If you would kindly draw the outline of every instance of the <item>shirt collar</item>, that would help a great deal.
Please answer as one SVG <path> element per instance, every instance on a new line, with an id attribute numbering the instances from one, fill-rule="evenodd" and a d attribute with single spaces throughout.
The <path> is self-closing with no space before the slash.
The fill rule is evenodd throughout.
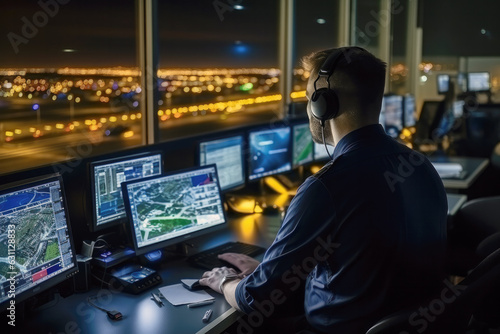
<path id="1" fill-rule="evenodd" d="M 333 155 L 333 160 L 335 160 L 340 156 L 356 148 L 357 144 L 363 141 L 370 140 L 370 138 L 381 135 L 386 136 L 385 132 L 381 124 L 372 124 L 360 128 L 350 132 L 343 137 L 338 143 L 335 147 Z"/>

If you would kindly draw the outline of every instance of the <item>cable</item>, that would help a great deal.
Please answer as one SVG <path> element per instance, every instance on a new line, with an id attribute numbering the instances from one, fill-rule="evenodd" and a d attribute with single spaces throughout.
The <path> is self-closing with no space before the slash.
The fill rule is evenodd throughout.
<path id="1" fill-rule="evenodd" d="M 87 300 L 88 303 L 95 308 L 96 308 L 106 313 L 110 319 L 114 320 L 118 320 L 122 319 L 123 316 L 122 315 L 119 311 L 113 310 L 107 310 L 98 306 L 92 302 L 92 297 L 88 297 Z"/>
<path id="2" fill-rule="evenodd" d="M 323 121 L 321 121 L 322 137 L 323 142 L 325 146 L 326 151 L 331 161 L 333 158 L 329 152 L 328 149 L 327 145 L 325 140 L 324 131 L 325 122 Z"/>

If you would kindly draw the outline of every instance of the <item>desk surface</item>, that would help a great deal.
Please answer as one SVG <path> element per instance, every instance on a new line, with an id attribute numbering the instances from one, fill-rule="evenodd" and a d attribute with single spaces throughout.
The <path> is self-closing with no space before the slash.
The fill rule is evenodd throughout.
<path id="1" fill-rule="evenodd" d="M 94 288 L 88 292 L 74 294 L 64 299 L 60 297 L 36 310 L 24 321 L 19 320 L 16 324 L 16 330 L 20 333 L 127 333 L 133 334 L 140 333 L 173 333 L 177 334 L 210 333 L 220 333 L 238 318 L 239 312 L 232 308 L 225 300 L 223 296 L 208 289 L 208 293 L 215 297 L 215 302 L 211 305 L 188 309 L 186 305 L 174 306 L 164 299 L 164 307 L 159 307 L 151 298 L 151 292 L 158 293 L 158 286 L 138 295 L 133 295 L 106 288 L 101 290 Z M 260 245 L 264 247 L 269 246 L 281 225 L 280 214 L 266 215 L 255 214 L 230 219 L 229 229 L 200 237 L 195 240 L 199 248 L 191 250 L 192 254 L 228 241 L 238 241 Z M 177 260 L 163 262 L 159 268 L 154 268 L 161 274 L 163 281 L 162 286 L 180 283 L 180 279 L 187 278 L 199 278 L 205 270 L 190 266 L 181 256 Z M 87 304 L 87 297 L 97 297 L 93 302 L 103 308 L 110 310 L 117 310 L 123 314 L 123 319 L 118 321 L 110 320 L 105 313 Z M 207 309 L 213 309 L 213 314 L 208 324 L 202 323 L 202 318 Z M 0 328 L 4 328 L 7 322 L 2 320 Z"/>
<path id="2" fill-rule="evenodd" d="M 430 157 L 430 162 L 446 162 L 457 163 L 461 164 L 466 174 L 464 179 L 452 178 L 442 178 L 443 184 L 445 188 L 452 189 L 468 189 L 472 184 L 480 175 L 486 168 L 489 164 L 489 160 L 484 158 L 464 157 Z"/>

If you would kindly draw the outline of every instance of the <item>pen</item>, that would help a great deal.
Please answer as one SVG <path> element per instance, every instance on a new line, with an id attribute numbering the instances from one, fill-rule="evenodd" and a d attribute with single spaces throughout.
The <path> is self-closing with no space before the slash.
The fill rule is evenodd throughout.
<path id="1" fill-rule="evenodd" d="M 151 293 L 152 297 L 151 299 L 153 299 L 159 306 L 159 307 L 163 306 L 163 303 L 159 297 L 160 296 L 155 295 L 157 294 Z"/>
<path id="2" fill-rule="evenodd" d="M 210 310 L 207 310 L 202 319 L 203 322 L 208 322 L 210 318 L 212 313 L 212 309 L 208 309 Z"/>
<path id="3" fill-rule="evenodd" d="M 186 305 L 189 307 L 187 308 L 191 308 L 203 306 L 211 304 L 215 301 L 212 299 L 213 300 L 208 300 L 195 303 L 190 304 Z"/>

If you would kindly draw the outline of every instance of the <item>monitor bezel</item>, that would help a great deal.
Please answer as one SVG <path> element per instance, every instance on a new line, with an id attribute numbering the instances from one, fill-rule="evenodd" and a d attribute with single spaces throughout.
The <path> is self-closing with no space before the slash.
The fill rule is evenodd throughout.
<path id="1" fill-rule="evenodd" d="M 15 293 L 15 301 L 16 305 L 52 288 L 65 281 L 70 278 L 78 272 L 78 263 L 76 258 L 75 243 L 73 237 L 72 229 L 69 214 L 69 208 L 62 176 L 58 173 L 54 174 L 48 174 L 10 183 L 0 186 L 0 196 L 9 193 L 23 189 L 55 181 L 59 183 L 60 187 L 62 201 L 64 205 L 65 216 L 69 240 L 72 254 L 71 259 L 73 266 L 68 268 L 64 271 L 48 279 L 41 282 L 22 292 Z M 0 312 L 4 312 L 7 308 L 13 298 L 9 298 L 0 304 Z"/>
<path id="2" fill-rule="evenodd" d="M 213 136 L 207 139 L 201 139 L 197 141 L 196 148 L 196 152 L 195 161 L 198 166 L 208 166 L 206 165 L 201 165 L 201 145 L 204 143 L 219 141 L 239 137 L 241 137 L 241 155 L 240 153 L 242 173 L 243 177 L 242 182 L 223 189 L 220 187 L 223 194 L 232 191 L 243 188 L 246 184 L 247 178 L 247 162 L 245 158 L 246 154 L 247 145 L 245 136 L 243 132 L 240 132 L 235 134 L 229 134 Z"/>
<path id="3" fill-rule="evenodd" d="M 295 128 L 299 126 L 307 126 L 310 132 L 310 124 L 308 120 L 306 121 L 299 122 L 297 123 L 291 124 L 291 150 L 292 150 L 291 154 L 292 160 L 291 158 L 292 165 L 292 169 L 298 168 L 298 167 L 302 166 L 306 166 L 310 164 L 314 163 L 315 159 L 314 158 L 314 141 L 312 138 L 312 132 L 311 135 L 311 142 L 313 146 L 312 151 L 312 157 L 310 161 L 305 162 L 297 164 L 294 164 L 294 158 L 295 142 L 294 140 Z"/>
<path id="4" fill-rule="evenodd" d="M 87 220 L 90 231 L 93 232 L 99 231 L 126 223 L 128 218 L 125 211 L 125 216 L 100 225 L 97 224 L 96 200 L 95 177 L 95 168 L 104 165 L 122 162 L 127 160 L 144 158 L 149 156 L 160 155 L 160 175 L 164 174 L 164 155 L 162 151 L 156 150 L 152 151 L 130 154 L 99 160 L 93 160 L 88 163 L 88 178 L 90 185 L 90 190 L 88 202 L 90 204 L 91 218 Z"/>
<path id="5" fill-rule="evenodd" d="M 466 77 L 467 79 L 467 92 L 477 93 L 481 93 L 490 92 L 491 88 L 491 76 L 490 72 L 486 71 L 479 71 L 475 72 L 468 72 Z M 471 89 L 470 84 L 471 83 L 470 76 L 472 74 L 487 74 L 488 76 L 488 89 L 474 90 Z"/>
<path id="6" fill-rule="evenodd" d="M 289 172 L 293 170 L 292 139 L 292 127 L 288 124 L 284 124 L 282 125 L 277 125 L 273 127 L 264 127 L 260 126 L 255 128 L 249 129 L 246 134 L 247 145 L 248 145 L 246 160 L 247 164 L 247 182 L 253 182 L 258 181 L 266 177 Z M 279 129 L 289 129 L 289 138 L 287 148 L 287 159 L 290 164 L 290 169 L 283 171 L 273 171 L 272 173 L 251 178 L 253 175 L 251 171 L 251 166 L 252 166 L 250 162 L 251 158 L 251 134 L 259 132 L 278 130 Z"/>
<path id="7" fill-rule="evenodd" d="M 124 195 L 124 200 L 128 221 L 126 225 L 128 233 L 132 240 L 132 247 L 134 248 L 136 255 L 143 255 L 153 251 L 178 244 L 198 237 L 207 234 L 227 228 L 228 222 L 226 211 L 224 207 L 224 199 L 220 188 L 218 172 L 215 164 L 211 164 L 209 165 L 199 166 L 173 171 L 161 175 L 121 183 L 122 191 Z M 208 169 L 214 167 L 217 178 L 217 185 L 220 196 L 224 222 L 214 226 L 212 226 L 183 235 L 182 235 L 153 244 L 141 247 L 138 246 L 130 205 L 127 186 L 141 182 L 146 182 L 153 180 L 190 172 L 203 169 Z"/>

